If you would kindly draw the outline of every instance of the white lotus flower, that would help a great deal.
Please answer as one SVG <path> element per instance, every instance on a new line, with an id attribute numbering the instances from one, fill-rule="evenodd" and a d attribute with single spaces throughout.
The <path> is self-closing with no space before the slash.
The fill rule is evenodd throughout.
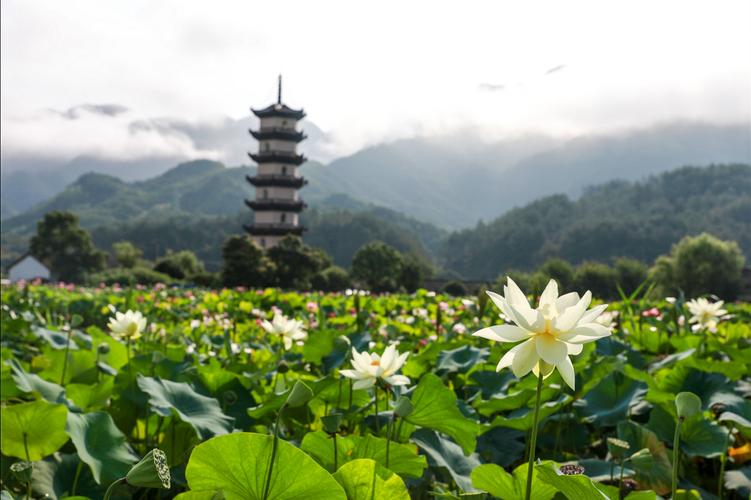
<path id="1" fill-rule="evenodd" d="M 294 342 L 298 345 L 302 345 L 304 340 L 307 339 L 307 333 L 303 328 L 303 322 L 298 320 L 288 318 L 282 314 L 276 313 L 273 318 L 272 322 L 263 319 L 261 326 L 269 333 L 281 335 L 284 345 L 285 350 L 290 350 Z"/>
<path id="2" fill-rule="evenodd" d="M 115 312 L 115 316 L 109 318 L 108 326 L 113 336 L 117 338 L 123 338 L 133 340 L 140 338 L 142 333 L 146 328 L 147 322 L 145 317 L 138 311 L 133 311 L 129 310 L 125 313 Z"/>
<path id="3" fill-rule="evenodd" d="M 691 328 L 695 331 L 705 328 L 711 332 L 716 332 L 720 317 L 728 313 L 722 307 L 725 301 L 720 301 L 712 303 L 705 298 L 698 298 L 687 302 L 686 305 L 692 315 L 688 322 L 695 325 Z"/>
<path id="4" fill-rule="evenodd" d="M 497 371 L 510 366 L 516 377 L 522 377 L 531 371 L 537 376 L 548 377 L 556 367 L 563 379 L 571 388 L 575 389 L 575 373 L 569 355 L 578 355 L 582 350 L 582 345 L 610 335 L 612 329 L 595 321 L 608 306 L 603 304 L 587 310 L 591 300 L 591 292 L 587 291 L 581 299 L 575 291 L 559 297 L 557 283 L 551 279 L 541 296 L 537 309 L 532 309 L 526 297 L 513 280 L 509 277 L 508 285 L 504 287 L 504 296 L 488 291 L 488 295 L 503 314 L 516 324 L 506 324 L 493 326 L 477 331 L 472 335 L 500 342 L 521 342 L 506 353 L 497 366 Z"/>
<path id="5" fill-rule="evenodd" d="M 379 379 L 389 385 L 394 386 L 406 385 L 410 383 L 410 379 L 405 376 L 396 374 L 407 359 L 409 352 L 401 354 L 397 351 L 395 345 L 391 344 L 385 350 L 382 356 L 372 353 L 365 352 L 359 353 L 352 347 L 352 370 L 340 370 L 340 374 L 346 377 L 354 380 L 353 389 L 365 389 L 374 386 Z"/>

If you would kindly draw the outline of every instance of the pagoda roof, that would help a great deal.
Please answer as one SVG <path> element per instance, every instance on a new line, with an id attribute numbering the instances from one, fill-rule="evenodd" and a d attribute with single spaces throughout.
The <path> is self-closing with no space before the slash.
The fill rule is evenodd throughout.
<path id="1" fill-rule="evenodd" d="M 291 118 L 299 120 L 306 116 L 304 110 L 295 110 L 282 103 L 276 103 L 261 109 L 255 109 L 251 108 L 252 113 L 260 118 L 275 117 Z"/>

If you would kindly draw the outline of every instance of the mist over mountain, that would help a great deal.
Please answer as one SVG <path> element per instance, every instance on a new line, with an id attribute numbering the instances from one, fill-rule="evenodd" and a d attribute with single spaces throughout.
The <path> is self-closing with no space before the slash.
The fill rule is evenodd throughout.
<path id="1" fill-rule="evenodd" d="M 310 160 L 300 171 L 311 181 L 302 192 L 303 198 L 314 204 L 340 192 L 365 203 L 386 207 L 446 229 L 455 229 L 473 225 L 479 220 L 488 220 L 542 196 L 561 193 L 577 198 L 587 186 L 615 179 L 634 180 L 689 164 L 751 162 L 751 138 L 746 125 L 715 125 L 703 123 L 675 122 L 621 133 L 583 136 L 564 141 L 547 136 L 530 134 L 488 142 L 469 132 L 437 137 L 406 139 L 372 146 L 326 164 Z M 108 162 L 81 156 L 63 167 L 38 172 L 31 170 L 2 172 L 2 218 L 8 219 L 61 192 L 67 184 L 85 172 L 105 173 L 126 180 L 142 180 L 163 172 L 178 161 L 168 158 Z M 136 128 L 154 130 L 161 134 L 181 134 L 190 139 L 196 150 L 215 150 L 221 147 L 227 157 L 247 164 L 245 152 L 256 148 L 246 131 L 255 124 L 251 119 L 233 121 L 228 119 L 218 124 L 193 124 L 171 120 L 153 120 L 134 122 Z M 210 176 L 216 191 L 206 190 L 200 204 L 214 205 L 205 213 L 234 213 L 251 192 L 243 177 L 252 167 Z M 327 137 L 308 121 L 302 126 L 309 136 L 301 148 L 314 160 L 318 151 L 325 156 Z M 160 196 L 176 197 L 167 190 L 159 190 Z M 39 214 L 41 206 L 31 211 Z M 50 200 L 55 207 L 61 202 Z M 187 207 L 189 211 L 205 210 Z"/>

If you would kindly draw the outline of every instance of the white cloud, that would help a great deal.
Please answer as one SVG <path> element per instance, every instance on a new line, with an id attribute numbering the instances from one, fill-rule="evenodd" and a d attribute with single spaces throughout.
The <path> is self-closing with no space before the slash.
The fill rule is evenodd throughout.
<path id="1" fill-rule="evenodd" d="M 263 106 L 275 98 L 275 76 L 285 74 L 285 100 L 292 106 L 304 106 L 311 119 L 330 134 L 329 152 L 345 153 L 382 140 L 418 134 L 442 133 L 472 127 L 489 137 L 532 130 L 566 135 L 682 119 L 728 122 L 751 122 L 751 29 L 751 3 L 744 0 L 686 2 L 681 0 L 620 2 L 501 2 L 387 1 L 370 4 L 340 0 L 331 2 L 285 1 L 228 1 L 203 2 L 138 0 L 114 3 L 89 0 L 73 2 L 9 0 L 2 5 L 2 149 L 89 151 L 122 156 L 147 151 L 168 154 L 203 154 L 186 135 L 145 131 L 129 134 L 127 126 L 132 120 L 165 115 L 193 123 L 215 115 L 244 119 L 250 106 Z M 50 128 L 39 127 L 38 109 L 66 109 L 81 102 L 126 103 L 134 111 L 108 119 L 88 116 L 76 126 L 44 117 Z M 492 93 L 487 86 L 504 87 Z"/>

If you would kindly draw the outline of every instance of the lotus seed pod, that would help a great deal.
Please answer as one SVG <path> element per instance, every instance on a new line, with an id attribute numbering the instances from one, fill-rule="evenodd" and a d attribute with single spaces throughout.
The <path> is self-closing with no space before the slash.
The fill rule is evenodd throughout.
<path id="1" fill-rule="evenodd" d="M 567 464 L 561 466 L 560 469 L 561 474 L 566 475 L 582 475 L 585 471 L 584 467 L 576 464 Z"/>
<path id="2" fill-rule="evenodd" d="M 691 392 L 682 392 L 677 395 L 675 400 L 678 417 L 682 419 L 688 418 L 701 413 L 702 402 L 700 398 L 695 394 Z"/>
<path id="3" fill-rule="evenodd" d="M 289 370 L 289 365 L 283 360 L 281 360 L 278 364 L 277 369 L 278 373 L 283 374 L 288 372 Z"/>
<path id="4" fill-rule="evenodd" d="M 329 434 L 333 434 L 339 431 L 342 419 L 342 415 L 335 413 L 330 415 L 321 417 L 322 424 L 325 432 Z"/>
<path id="5" fill-rule="evenodd" d="M 304 405 L 314 397 L 313 391 L 303 382 L 298 380 L 292 388 L 285 404 L 292 408 Z"/>
<path id="6" fill-rule="evenodd" d="M 615 438 L 607 438 L 607 443 L 608 449 L 612 456 L 621 460 L 629 450 L 630 446 L 628 442 Z"/>
<path id="7" fill-rule="evenodd" d="M 139 462 L 132 467 L 126 476 L 126 481 L 129 485 L 148 488 L 158 488 L 169 489 L 171 482 L 170 472 L 165 453 L 160 450 L 155 448 L 147 453 Z"/>
<path id="8" fill-rule="evenodd" d="M 110 352 L 110 348 L 109 344 L 105 343 L 100 343 L 97 348 L 99 354 L 101 355 L 105 355 L 109 353 Z"/>
<path id="9" fill-rule="evenodd" d="M 238 400 L 237 392 L 230 390 L 223 392 L 223 399 L 225 403 L 226 404 L 230 406 L 234 405 Z"/>
<path id="10" fill-rule="evenodd" d="M 33 462 L 21 461 L 20 462 L 16 462 L 11 465 L 10 469 L 13 474 L 20 482 L 27 483 L 31 481 L 33 473 Z"/>

